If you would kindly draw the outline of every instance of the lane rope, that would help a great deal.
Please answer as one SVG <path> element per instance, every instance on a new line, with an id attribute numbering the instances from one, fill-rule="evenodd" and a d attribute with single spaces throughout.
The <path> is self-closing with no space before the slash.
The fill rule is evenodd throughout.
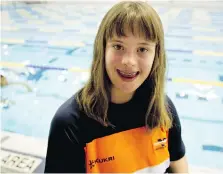
<path id="1" fill-rule="evenodd" d="M 83 69 L 78 67 L 74 67 L 68 68 L 61 67 L 45 66 L 41 65 L 25 64 L 13 62 L 2 62 L 1 60 L 0 65 L 0 67 L 15 68 L 33 68 L 38 69 L 55 70 L 60 71 L 77 72 L 88 72 L 91 70 L 89 69 Z M 194 84 L 209 85 L 221 87 L 223 87 L 223 82 L 211 81 L 205 81 L 192 79 L 180 78 L 167 78 L 167 81 L 170 81 L 176 83 L 185 83 Z"/>

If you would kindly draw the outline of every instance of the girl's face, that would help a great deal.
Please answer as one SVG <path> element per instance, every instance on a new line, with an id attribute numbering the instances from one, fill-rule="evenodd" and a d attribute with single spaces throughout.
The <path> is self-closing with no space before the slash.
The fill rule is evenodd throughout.
<path id="1" fill-rule="evenodd" d="M 109 77 L 112 83 L 112 94 L 115 93 L 116 97 L 122 96 L 123 97 L 131 98 L 137 88 L 146 80 L 150 73 L 154 59 L 155 55 L 155 50 L 156 44 L 152 42 L 147 41 L 143 38 L 137 37 L 127 32 L 127 37 L 114 37 L 108 41 L 106 45 L 105 58 L 106 70 Z"/>

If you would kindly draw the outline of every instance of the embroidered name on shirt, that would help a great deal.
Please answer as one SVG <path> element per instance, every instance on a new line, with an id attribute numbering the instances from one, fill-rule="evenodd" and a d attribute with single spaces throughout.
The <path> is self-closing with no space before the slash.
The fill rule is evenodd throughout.
<path id="1" fill-rule="evenodd" d="M 91 170 L 97 163 L 103 163 L 115 160 L 115 157 L 113 156 L 111 157 L 110 157 L 99 159 L 98 158 L 95 160 L 89 160 L 89 165 Z"/>

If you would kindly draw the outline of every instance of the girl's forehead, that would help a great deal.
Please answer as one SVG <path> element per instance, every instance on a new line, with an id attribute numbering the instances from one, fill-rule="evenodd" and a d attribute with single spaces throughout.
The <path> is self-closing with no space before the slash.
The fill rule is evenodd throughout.
<path id="1" fill-rule="evenodd" d="M 141 40 L 149 42 L 155 42 L 153 39 L 152 41 L 150 35 L 148 38 L 148 33 L 149 31 L 142 27 L 138 26 L 135 24 L 133 24 L 133 26 L 126 24 L 122 25 L 124 26 L 113 26 L 111 30 L 110 28 L 109 34 L 107 40 L 117 39 L 128 40 L 129 38 L 133 38 L 139 40 Z"/>

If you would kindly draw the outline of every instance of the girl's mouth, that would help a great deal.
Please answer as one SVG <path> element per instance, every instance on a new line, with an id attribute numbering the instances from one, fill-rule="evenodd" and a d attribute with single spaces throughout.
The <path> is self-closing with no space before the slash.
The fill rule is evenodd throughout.
<path id="1" fill-rule="evenodd" d="M 121 78 L 132 80 L 136 78 L 139 74 L 139 71 L 135 72 L 128 72 L 122 71 L 117 69 L 117 72 Z"/>

